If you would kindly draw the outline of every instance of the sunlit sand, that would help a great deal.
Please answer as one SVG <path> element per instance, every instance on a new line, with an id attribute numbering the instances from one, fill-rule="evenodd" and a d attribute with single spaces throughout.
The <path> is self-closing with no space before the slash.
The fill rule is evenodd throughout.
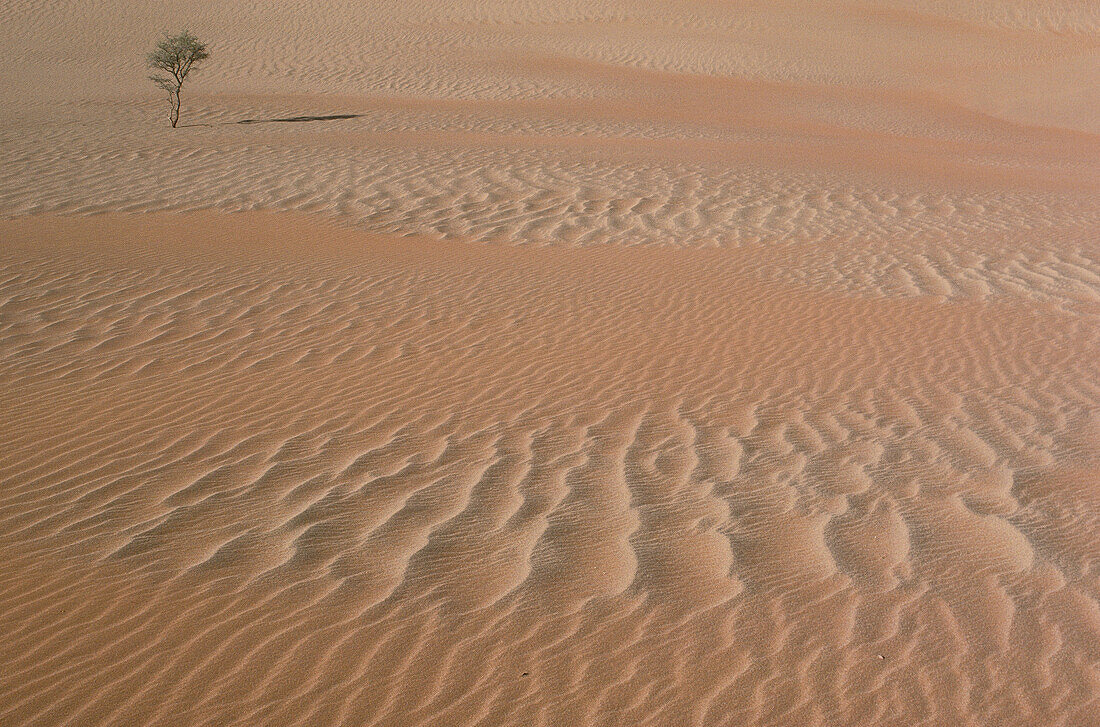
<path id="1" fill-rule="evenodd" d="M 235 725 L 798 727 L 946 725 L 1096 726 L 1100 680 L 1100 5 L 1065 0 L 813 2 L 272 2 L 0 0 L 0 725 L 8 726 Z M 141 62 L 161 31 L 188 28 L 208 44 L 212 56 L 188 81 L 178 130 Z"/>

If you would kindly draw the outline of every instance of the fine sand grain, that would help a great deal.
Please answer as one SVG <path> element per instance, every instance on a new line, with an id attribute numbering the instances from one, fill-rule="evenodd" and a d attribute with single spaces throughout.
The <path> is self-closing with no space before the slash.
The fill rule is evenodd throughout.
<path id="1" fill-rule="evenodd" d="M 1100 5 L 1082 0 L 683 2 L 244 0 L 0 0 L 0 724 L 5 727 L 286 726 L 1097 727 L 1100 713 Z M 185 89 L 183 127 L 174 131 L 140 61 L 160 30 L 186 27 L 210 44 L 213 55 Z"/>

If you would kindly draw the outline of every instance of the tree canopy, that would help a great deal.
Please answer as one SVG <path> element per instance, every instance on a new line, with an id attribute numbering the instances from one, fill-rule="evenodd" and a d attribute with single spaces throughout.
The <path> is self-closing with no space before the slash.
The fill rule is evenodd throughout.
<path id="1" fill-rule="evenodd" d="M 164 72 L 148 77 L 159 87 L 168 92 L 171 107 L 170 118 L 172 127 L 177 127 L 180 105 L 180 92 L 185 80 L 195 65 L 209 57 L 206 46 L 187 30 L 175 35 L 166 34 L 156 47 L 147 57 L 148 67 Z"/>

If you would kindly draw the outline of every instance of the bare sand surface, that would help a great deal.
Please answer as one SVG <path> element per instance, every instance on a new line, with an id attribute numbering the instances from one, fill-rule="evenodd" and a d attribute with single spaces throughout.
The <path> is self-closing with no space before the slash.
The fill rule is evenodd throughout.
<path id="1" fill-rule="evenodd" d="M 0 705 L 0 726 L 361 725 L 1098 726 L 1100 711 L 1100 5 L 1082 0 L 878 0 L 874 2 L 481 2 L 0 0 Z M 141 64 L 158 31 L 185 27 L 209 42 L 213 56 L 185 90 L 183 128 L 173 130 Z"/>

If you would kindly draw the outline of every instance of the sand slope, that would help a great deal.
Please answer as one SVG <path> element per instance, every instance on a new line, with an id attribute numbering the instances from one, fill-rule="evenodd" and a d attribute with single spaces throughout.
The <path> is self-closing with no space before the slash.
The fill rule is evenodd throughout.
<path id="1" fill-rule="evenodd" d="M 1094 711 L 1100 632 L 1096 575 L 1098 306 L 1083 303 L 1077 312 L 1013 299 L 992 303 L 850 297 L 759 279 L 757 251 L 516 249 L 376 238 L 281 218 L 168 217 L 74 221 L 33 218 L 5 224 L 3 328 L 3 502 L 3 716 L 11 724 L 1057 724 L 1087 725 Z"/>
<path id="2" fill-rule="evenodd" d="M 878 0 L 874 2 L 277 2 L 0 0 L 0 602 L 0 725 L 444 725 L 1095 726 L 1100 704 L 1100 15 L 1095 2 Z M 159 30 L 189 26 L 215 51 L 185 96 L 184 128 L 171 130 L 140 61 Z"/>

